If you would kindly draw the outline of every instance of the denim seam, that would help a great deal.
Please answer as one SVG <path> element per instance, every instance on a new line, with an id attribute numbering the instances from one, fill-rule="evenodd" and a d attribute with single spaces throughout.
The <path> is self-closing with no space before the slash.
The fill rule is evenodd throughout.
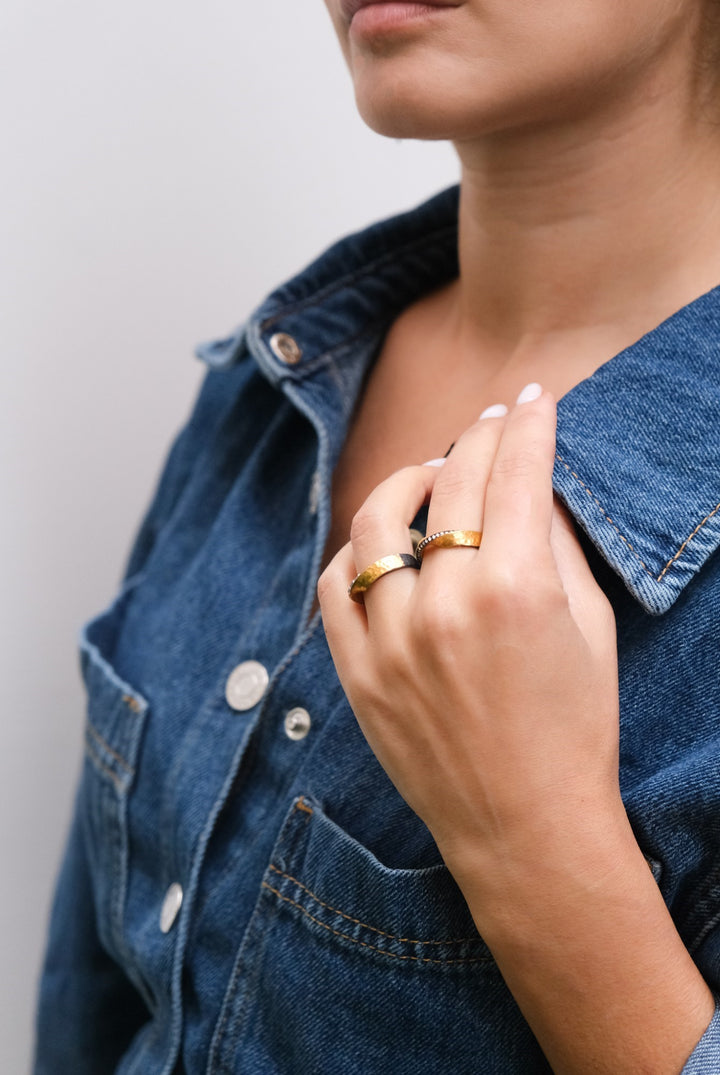
<path id="1" fill-rule="evenodd" d="M 720 503 L 718 503 L 695 528 L 682 544 L 676 553 L 667 563 L 656 581 L 661 581 L 664 575 L 672 565 L 682 554 L 689 543 L 696 535 L 720 510 Z"/>
<path id="2" fill-rule="evenodd" d="M 236 956 L 209 1047 L 206 1075 L 217 1075 L 230 1070 L 223 1057 L 234 1053 L 241 1030 L 238 1020 L 238 1014 L 242 1006 L 242 999 L 239 995 L 240 982 L 243 971 L 248 969 L 245 954 L 248 938 L 252 938 L 253 926 L 260 913 L 261 902 L 265 899 L 261 884 L 257 903 L 246 928 L 245 933 Z M 256 960 L 250 965 L 249 972 L 251 980 L 246 983 L 246 995 L 260 972 L 262 960 Z M 299 810 L 312 816 L 313 811 L 301 795 L 293 804 L 292 817 Z M 288 835 L 285 824 L 281 830 L 279 842 L 295 843 L 301 834 L 295 829 Z M 263 924 L 263 932 L 267 932 L 270 924 L 266 919 Z M 274 903 L 271 912 L 274 918 L 278 911 Z M 234 1026 L 230 1025 L 230 1020 L 234 1020 Z"/>
<path id="3" fill-rule="evenodd" d="M 398 943 L 406 943 L 418 945 L 430 945 L 439 946 L 451 944 L 458 944 L 477 943 L 479 937 L 457 938 L 446 940 L 420 940 L 394 935 L 366 923 L 345 913 L 322 900 L 295 877 L 283 872 L 271 864 L 269 869 L 281 877 L 292 882 L 310 896 L 312 900 L 322 907 L 353 923 Z"/>
<path id="4" fill-rule="evenodd" d="M 607 513 L 596 496 L 579 476 L 567 463 L 560 454 L 556 452 L 556 458 L 565 468 L 570 475 L 575 478 L 596 505 L 605 519 L 614 529 L 620 538 L 638 561 L 647 574 L 657 583 L 661 583 L 665 575 L 676 561 L 680 558 L 689 544 L 699 532 L 720 510 L 720 502 L 707 514 L 683 542 L 673 556 L 667 561 L 659 575 L 655 575 L 647 566 L 629 541 L 622 533 L 617 525 Z"/>
<path id="5" fill-rule="evenodd" d="M 342 377 L 338 362 L 333 351 L 328 356 L 328 370 L 339 393 L 343 404 L 343 409 L 346 414 L 350 413 L 355 402 L 355 393 L 346 386 Z"/>
<path id="6" fill-rule="evenodd" d="M 259 913 L 260 899 L 254 910 L 237 953 L 216 1025 L 210 1043 L 206 1075 L 221 1075 L 229 1070 L 224 1058 L 235 1053 L 242 1028 L 238 1017 L 243 1004 L 243 998 L 239 993 L 243 971 L 248 970 L 245 952 L 248 937 L 252 937 L 252 928 Z M 251 987 L 256 984 L 262 968 L 262 959 L 256 959 L 249 969 L 249 979 L 245 984 L 245 997 L 252 992 Z M 269 930 L 270 922 L 264 919 L 264 933 Z M 278 912 L 274 909 L 271 913 L 275 916 Z"/>
<path id="7" fill-rule="evenodd" d="M 606 512 L 599 500 L 577 473 L 569 466 L 560 454 L 556 452 L 556 458 L 565 468 L 570 475 L 575 478 L 587 494 L 594 502 L 599 509 L 604 518 L 615 530 L 620 538 L 636 558 L 648 575 L 654 579 L 655 577 L 652 572 L 642 560 L 628 539 L 622 534 L 617 525 Z"/>
<path id="8" fill-rule="evenodd" d="M 364 277 L 375 273 L 377 269 L 390 262 L 394 263 L 400 255 L 406 254 L 415 249 L 424 249 L 440 236 L 456 232 L 456 224 L 442 226 L 420 238 L 416 238 L 386 253 L 328 285 L 311 295 L 282 307 L 279 311 L 260 322 L 260 331 L 264 332 L 283 318 L 300 311 L 307 307 L 322 301 Z"/>
<path id="9" fill-rule="evenodd" d="M 122 794 L 125 790 L 120 778 L 117 774 L 112 771 L 109 767 L 105 765 L 90 742 L 86 738 L 85 743 L 85 748 L 92 762 L 109 778 L 116 788 L 118 792 Z"/>
<path id="10" fill-rule="evenodd" d="M 311 640 L 314 634 L 319 622 L 316 614 L 305 627 L 300 637 L 273 674 L 272 679 L 267 689 L 264 700 L 266 703 L 279 679 L 285 671 Z M 296 805 L 296 809 L 301 809 L 303 808 Z"/>
<path id="11" fill-rule="evenodd" d="M 377 318 L 349 337 L 345 337 L 337 343 L 299 366 L 295 371 L 287 370 L 283 379 L 295 380 L 299 381 L 312 375 L 316 372 L 335 360 L 338 353 L 351 348 L 360 341 L 375 335 L 382 326 L 386 325 L 389 319 L 386 315 Z"/>
<path id="12" fill-rule="evenodd" d="M 129 776 L 133 776 L 135 771 L 123 757 L 111 747 L 95 728 L 89 719 L 87 722 L 87 729 L 98 744 L 110 754 L 127 773 Z"/>
<path id="13" fill-rule="evenodd" d="M 367 943 L 334 929 L 314 916 L 299 903 L 284 895 L 263 880 L 263 887 L 267 889 L 281 900 L 288 903 L 297 908 L 309 919 L 334 935 L 385 956 L 403 961 L 411 961 L 421 963 L 428 963 L 444 965 L 455 964 L 490 963 L 493 961 L 488 957 L 476 957 L 465 959 L 451 959 L 447 960 L 428 957 L 423 957 L 397 954 Z"/>

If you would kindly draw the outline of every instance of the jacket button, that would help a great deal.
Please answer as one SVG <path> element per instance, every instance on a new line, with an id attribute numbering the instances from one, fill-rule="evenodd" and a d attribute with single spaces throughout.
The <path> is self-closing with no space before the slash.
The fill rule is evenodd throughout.
<path id="1" fill-rule="evenodd" d="M 257 661 L 249 660 L 238 665 L 231 673 L 226 682 L 225 695 L 228 704 L 232 709 L 241 712 L 251 709 L 258 703 L 264 694 L 269 682 L 269 676 L 265 667 Z"/>
<path id="2" fill-rule="evenodd" d="M 304 708 L 298 707 L 289 711 L 284 720 L 284 726 L 285 734 L 292 740 L 303 740 L 307 735 L 311 726 L 311 719 L 309 713 Z"/>
<path id="3" fill-rule="evenodd" d="M 183 900 L 183 889 L 179 883 L 173 882 L 169 887 L 164 898 L 161 910 L 160 919 L 160 929 L 165 935 L 169 932 L 173 925 L 181 908 Z"/>
<path id="4" fill-rule="evenodd" d="M 286 364 L 291 365 L 297 364 L 302 357 L 302 353 L 301 349 L 293 337 L 285 333 L 276 333 L 270 338 L 269 345 L 276 357 Z"/>

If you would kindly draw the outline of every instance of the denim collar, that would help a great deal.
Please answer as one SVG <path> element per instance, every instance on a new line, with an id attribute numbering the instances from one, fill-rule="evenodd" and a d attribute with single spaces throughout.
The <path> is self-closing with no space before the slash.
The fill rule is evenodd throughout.
<path id="1" fill-rule="evenodd" d="M 573 388 L 559 403 L 554 489 L 599 551 L 645 610 L 656 615 L 668 610 L 720 542 L 720 286 L 691 302 Z M 285 391 L 315 421 L 320 410 L 331 456 L 336 456 L 365 373 L 387 328 L 403 306 L 457 275 L 457 187 L 452 187 L 413 210 L 345 238 L 269 296 L 242 327 L 229 338 L 201 346 L 196 353 L 213 368 L 230 367 L 249 351 L 266 377 Z M 276 355 L 270 341 L 279 332 L 290 334 L 303 351 L 297 363 L 289 365 Z"/>

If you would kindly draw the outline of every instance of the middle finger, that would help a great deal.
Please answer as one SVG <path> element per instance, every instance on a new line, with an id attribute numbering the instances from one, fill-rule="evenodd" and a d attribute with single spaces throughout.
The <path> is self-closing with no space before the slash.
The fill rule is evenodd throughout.
<path id="1" fill-rule="evenodd" d="M 428 513 L 427 536 L 448 530 L 469 530 L 482 532 L 485 492 L 505 423 L 506 408 L 498 404 L 486 410 L 477 422 L 461 435 L 437 477 L 431 497 Z M 476 549 L 443 549 L 432 545 L 427 547 L 423 555 L 423 571 L 430 575 L 441 567 L 446 570 L 451 560 L 455 567 L 460 567 L 460 561 L 475 555 Z"/>

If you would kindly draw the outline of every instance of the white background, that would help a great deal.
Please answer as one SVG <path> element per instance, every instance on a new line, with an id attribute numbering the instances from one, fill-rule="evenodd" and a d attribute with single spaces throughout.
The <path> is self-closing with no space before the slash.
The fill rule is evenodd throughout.
<path id="1" fill-rule="evenodd" d="M 80 759 L 83 704 L 75 647 L 78 626 L 112 597 L 132 538 L 172 437 L 186 416 L 202 373 L 191 347 L 236 326 L 267 292 L 341 234 L 415 203 L 456 179 L 456 158 L 447 146 L 397 143 L 368 132 L 355 113 L 350 84 L 322 0 L 283 0 L 249 5 L 245 0 L 129 0 L 112 5 L 82 0 L 4 0 L 0 16 L 0 694 L 0 1071 L 13 1075 L 29 1070 L 35 988 L 53 882 L 57 870 Z"/>

